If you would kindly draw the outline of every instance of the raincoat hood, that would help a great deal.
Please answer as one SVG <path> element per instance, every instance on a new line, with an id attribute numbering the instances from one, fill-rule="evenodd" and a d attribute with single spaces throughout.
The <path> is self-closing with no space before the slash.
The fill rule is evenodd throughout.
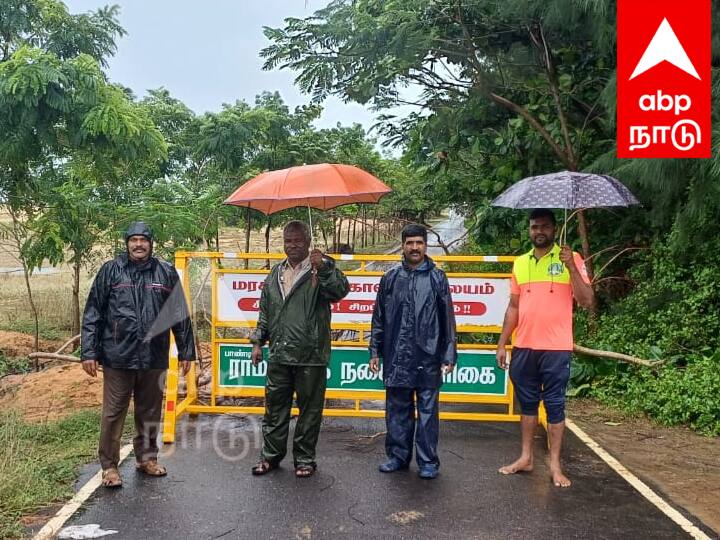
<path id="1" fill-rule="evenodd" d="M 138 235 L 146 237 L 152 244 L 153 238 L 152 233 L 148 225 L 143 222 L 132 222 L 126 232 L 124 237 L 126 245 L 130 237 Z"/>

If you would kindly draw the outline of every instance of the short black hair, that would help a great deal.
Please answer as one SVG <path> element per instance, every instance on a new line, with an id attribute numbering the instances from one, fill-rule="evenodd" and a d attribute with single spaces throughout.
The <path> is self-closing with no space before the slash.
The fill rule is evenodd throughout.
<path id="1" fill-rule="evenodd" d="M 301 232 L 306 240 L 310 241 L 311 237 L 310 232 L 308 226 L 304 222 L 297 220 L 292 220 L 285 225 L 283 231 L 283 235 L 289 232 Z"/>
<path id="2" fill-rule="evenodd" d="M 414 237 L 421 236 L 427 244 L 427 230 L 424 226 L 417 224 L 407 224 L 402 230 L 401 234 L 401 238 L 403 243 L 405 242 L 406 238 L 410 237 Z"/>
<path id="3" fill-rule="evenodd" d="M 530 221 L 537 219 L 546 217 L 550 220 L 553 225 L 556 225 L 556 218 L 554 213 L 550 209 L 542 208 L 538 208 L 531 211 L 529 218 Z"/>

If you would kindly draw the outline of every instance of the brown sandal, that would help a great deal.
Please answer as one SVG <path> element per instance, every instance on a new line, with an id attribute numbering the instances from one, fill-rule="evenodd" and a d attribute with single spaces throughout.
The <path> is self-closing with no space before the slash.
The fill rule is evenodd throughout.
<path id="1" fill-rule="evenodd" d="M 118 488 L 122 486 L 122 480 L 117 469 L 118 468 L 110 468 L 102 471 L 102 486 L 109 488 Z"/>
<path id="2" fill-rule="evenodd" d="M 150 476 L 160 477 L 166 475 L 167 471 L 165 467 L 158 465 L 157 460 L 150 460 L 140 463 L 136 463 L 136 470 Z"/>
<path id="3" fill-rule="evenodd" d="M 315 464 L 300 464 L 295 467 L 295 476 L 298 478 L 307 478 L 311 476 L 315 473 L 317 468 Z"/>
<path id="4" fill-rule="evenodd" d="M 277 468 L 279 466 L 276 464 L 274 464 L 266 460 L 261 460 L 251 469 L 252 475 L 259 476 L 264 475 Z"/>

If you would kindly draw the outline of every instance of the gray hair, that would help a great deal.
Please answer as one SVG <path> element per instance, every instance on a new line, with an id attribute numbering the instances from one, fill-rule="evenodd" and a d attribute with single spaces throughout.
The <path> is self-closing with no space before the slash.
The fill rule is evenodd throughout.
<path id="1" fill-rule="evenodd" d="M 306 240 L 308 241 L 312 240 L 308 226 L 304 222 L 297 220 L 293 220 L 286 224 L 283 230 L 283 235 L 289 232 L 301 232 Z"/>

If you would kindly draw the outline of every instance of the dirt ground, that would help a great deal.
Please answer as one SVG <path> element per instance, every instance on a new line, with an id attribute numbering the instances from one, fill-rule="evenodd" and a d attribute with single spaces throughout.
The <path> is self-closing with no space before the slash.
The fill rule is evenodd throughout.
<path id="1" fill-rule="evenodd" d="M 590 436 L 637 476 L 669 498 L 674 503 L 683 507 L 701 520 L 720 535 L 720 443 L 720 438 L 704 437 L 684 427 L 666 427 L 660 426 L 643 417 L 632 417 L 591 400 L 569 400 L 568 416 Z"/>
<path id="2" fill-rule="evenodd" d="M 34 337 L 30 335 L 18 332 L 6 331 L 0 331 L 0 350 L 6 357 L 15 358 L 20 358 L 25 357 L 34 350 Z M 39 339 L 39 349 L 44 352 L 55 352 L 64 342 Z"/>
<path id="3" fill-rule="evenodd" d="M 102 373 L 96 379 L 86 375 L 79 364 L 56 365 L 40 372 L 5 378 L 0 384 L 0 411 L 12 408 L 18 409 L 26 420 L 34 422 L 42 422 L 60 418 L 72 412 L 100 407 L 102 400 Z"/>

